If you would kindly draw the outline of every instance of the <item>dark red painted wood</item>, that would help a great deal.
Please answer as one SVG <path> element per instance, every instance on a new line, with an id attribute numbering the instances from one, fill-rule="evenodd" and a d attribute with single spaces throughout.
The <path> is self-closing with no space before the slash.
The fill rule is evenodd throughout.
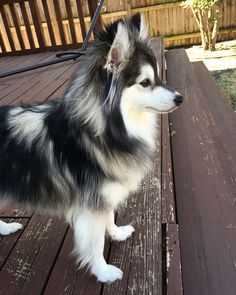
<path id="1" fill-rule="evenodd" d="M 22 3 L 30 0 L 1 0 L 1 3 L 2 5 L 7 4 Z"/>
<path id="2" fill-rule="evenodd" d="M 50 272 L 52 266 L 56 258 L 67 229 L 67 225 L 60 220 L 41 216 L 36 213 L 31 219 L 28 225 L 25 229 L 16 245 L 8 258 L 5 262 L 0 272 L 0 286 L 1 294 L 6 294 L 11 295 L 16 294 L 41 294 L 46 280 Z"/>
<path id="3" fill-rule="evenodd" d="M 37 1 L 29 1 L 28 4 L 29 2 L 30 9 L 32 16 L 35 29 L 39 45 L 40 48 L 45 48 L 44 39 L 42 32 L 42 26 L 40 18 L 38 6 Z"/>
<path id="4" fill-rule="evenodd" d="M 3 40 L 1 32 L 0 33 L 0 46 L 3 53 L 7 52 L 6 51 L 6 48 Z"/>
<path id="5" fill-rule="evenodd" d="M 18 51 L 2 53 L 0 53 L 0 57 L 11 56 L 19 56 L 27 54 L 43 52 L 45 52 L 45 48 L 37 48 L 33 49 L 29 49 Z M 53 46 L 47 47 L 47 51 L 53 51 L 60 50 L 73 49 L 77 49 L 83 44 L 81 43 L 76 44 L 78 45 L 72 44 L 64 44 Z"/>
<path id="6" fill-rule="evenodd" d="M 76 0 L 76 3 L 79 17 L 80 21 L 80 25 L 81 31 L 83 38 L 84 39 L 86 35 L 86 30 L 84 18 L 82 7 L 81 2 L 80 0 Z"/>
<path id="7" fill-rule="evenodd" d="M 32 49 L 36 48 L 35 47 L 34 41 L 30 25 L 29 19 L 25 5 L 25 2 L 21 2 L 20 5 L 21 10 L 24 22 L 24 24 L 26 28 L 27 35 L 29 40 L 31 50 Z"/>
<path id="8" fill-rule="evenodd" d="M 22 224 L 23 225 L 23 229 L 19 230 L 15 233 L 8 236 L 4 236 L 0 235 L 0 250 L 1 248 L 0 257 L 0 269 L 1 269 L 8 258 L 11 252 L 19 239 L 23 232 L 25 227 L 26 227 L 29 220 L 29 218 L 1 218 L 1 220 L 8 223 L 13 222 L 18 222 Z M 0 295 L 1 293 L 1 286 L 0 288 Z M 1 282 L 1 277 L 0 280 Z"/>
<path id="9" fill-rule="evenodd" d="M 59 5 L 57 0 L 53 0 L 55 10 L 57 21 L 58 26 L 61 40 L 62 44 L 66 44 L 66 42 L 63 28 L 61 14 Z"/>
<path id="10" fill-rule="evenodd" d="M 97 6 L 98 2 L 95 0 L 88 0 L 88 4 L 89 12 L 91 20 L 92 20 L 93 17 L 95 13 Z M 99 13 L 99 15 L 97 19 L 97 23 L 94 29 L 94 33 L 96 34 L 96 30 L 99 30 L 97 29 L 102 28 L 102 20 L 101 13 Z"/>
<path id="11" fill-rule="evenodd" d="M 68 20 L 69 22 L 70 32 L 72 40 L 72 43 L 75 44 L 77 43 L 77 40 L 75 30 L 74 24 L 72 11 L 70 2 L 69 1 L 65 1 L 65 5 L 67 13 Z"/>
<path id="12" fill-rule="evenodd" d="M 2 16 L 4 25 L 10 45 L 10 52 L 6 52 L 6 45 L 3 40 L 2 36 L 0 36 L 0 45 L 2 50 L 0 57 L 6 56 L 19 55 L 38 52 L 48 50 L 73 49 L 77 49 L 82 43 L 77 42 L 77 38 L 73 16 L 69 0 L 65 1 L 65 5 L 68 17 L 71 39 L 73 40 L 67 44 L 62 21 L 62 17 L 58 0 L 53 0 L 54 8 L 61 41 L 60 44 L 56 44 L 56 40 L 53 28 L 47 0 L 42 0 L 42 5 L 46 21 L 51 42 L 51 45 L 46 46 L 45 37 L 43 32 L 42 23 L 40 16 L 39 9 L 37 1 L 15 0 L 5 0 L 0 2 L 0 12 Z M 12 37 L 11 31 L 4 8 L 5 3 L 9 5 L 14 25 L 16 29 L 18 39 L 21 48 L 17 50 Z M 27 49 L 26 48 L 22 35 L 17 15 L 15 9 L 15 3 L 19 4 L 26 29 L 27 36 L 31 47 Z M 80 21 L 80 27 L 83 40 L 86 35 L 86 29 L 82 5 L 80 0 L 75 1 Z M 26 7 L 26 2 L 29 3 L 30 10 L 32 17 L 37 39 L 39 44 L 40 45 L 36 48 Z M 93 0 L 89 2 L 91 17 L 92 18 L 95 12 L 97 5 L 96 1 Z M 102 25 L 101 14 L 98 18 L 97 25 L 101 27 Z"/>
<path id="13" fill-rule="evenodd" d="M 3 4 L 1 2 L 0 5 L 0 12 L 2 16 L 3 21 L 5 28 L 9 43 L 12 51 L 16 51 L 15 45 L 13 41 L 13 40 L 9 26 L 6 15 Z"/>
<path id="14" fill-rule="evenodd" d="M 235 202 L 236 182 L 235 176 L 236 172 L 235 150 L 236 146 L 235 128 L 236 120 L 233 110 L 227 107 L 219 90 L 212 78 L 210 73 L 205 69 L 203 64 L 191 64 L 188 59 L 185 50 L 167 51 L 167 80 L 169 85 L 175 88 L 184 95 L 185 100 L 183 105 L 171 115 L 172 128 L 172 147 L 176 196 L 178 213 L 184 292 L 192 295 L 205 294 L 210 295 L 235 294 L 236 286 L 236 275 L 234 261 L 236 261 L 236 206 Z"/>
<path id="15" fill-rule="evenodd" d="M 165 289 L 167 295 L 183 295 L 182 277 L 181 272 L 181 264 L 179 246 L 179 229 L 177 224 L 167 224 L 166 229 L 166 287 L 167 285 L 166 290 Z"/>
<path id="16" fill-rule="evenodd" d="M 14 4 L 9 4 L 10 9 L 13 22 L 17 33 L 17 37 L 19 41 L 21 49 L 24 50 L 25 50 L 25 46 L 22 36 L 21 31 L 18 20 L 17 18 Z"/>
<path id="17" fill-rule="evenodd" d="M 46 20 L 49 33 L 52 46 L 56 46 L 55 36 L 54 33 L 52 24 L 50 15 L 48 5 L 47 0 L 42 0 L 42 3 L 45 15 Z"/>

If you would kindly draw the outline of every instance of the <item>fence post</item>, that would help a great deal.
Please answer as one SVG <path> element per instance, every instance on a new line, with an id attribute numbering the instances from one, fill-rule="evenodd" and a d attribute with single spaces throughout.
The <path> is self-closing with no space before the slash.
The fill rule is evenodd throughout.
<path id="1" fill-rule="evenodd" d="M 42 32 L 42 25 L 38 8 L 37 1 L 29 1 L 29 4 L 33 20 L 33 22 L 35 29 L 39 45 L 40 48 L 43 49 L 45 48 L 44 36 Z"/>
<path id="2" fill-rule="evenodd" d="M 8 22 L 4 8 L 2 3 L 0 3 L 0 13 L 2 16 L 3 21 L 5 28 L 8 40 L 10 45 L 11 51 L 16 51 L 16 49 L 12 36 L 9 24 L 8 23 Z"/>
<path id="3" fill-rule="evenodd" d="M 127 11 L 127 15 L 130 16 L 132 12 L 131 11 L 131 5 L 130 0 L 126 0 L 128 1 L 125 1 L 126 11 Z"/>

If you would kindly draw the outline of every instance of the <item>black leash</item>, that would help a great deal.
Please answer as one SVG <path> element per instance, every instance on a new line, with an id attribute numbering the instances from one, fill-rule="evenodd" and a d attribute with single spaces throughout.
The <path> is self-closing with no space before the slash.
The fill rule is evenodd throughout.
<path id="1" fill-rule="evenodd" d="M 56 55 L 57 58 L 59 58 L 59 59 L 55 59 L 47 62 L 43 62 L 38 64 L 22 68 L 16 70 L 3 73 L 0 73 L 0 78 L 2 78 L 29 71 L 47 66 L 64 62 L 65 61 L 71 60 L 75 60 L 80 57 L 80 56 L 85 54 L 85 50 L 90 37 L 93 30 L 97 21 L 99 14 L 103 4 L 104 0 L 100 0 L 97 7 L 93 17 L 88 31 L 81 47 L 78 51 L 68 52 L 57 54 Z M 70 55 L 66 57 L 61 57 L 66 55 Z"/>

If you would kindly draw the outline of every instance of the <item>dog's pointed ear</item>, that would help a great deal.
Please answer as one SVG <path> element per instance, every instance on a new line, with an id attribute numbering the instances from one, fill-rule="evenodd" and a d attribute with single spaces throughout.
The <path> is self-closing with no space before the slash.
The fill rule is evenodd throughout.
<path id="1" fill-rule="evenodd" d="M 108 54 L 106 63 L 105 68 L 107 68 L 107 70 L 112 71 L 117 70 L 122 63 L 129 50 L 130 43 L 128 34 L 126 26 L 123 22 L 119 22 L 117 28 L 117 32 Z"/>
<path id="2" fill-rule="evenodd" d="M 149 35 L 148 33 L 149 29 L 145 21 L 144 15 L 139 13 L 135 14 L 131 17 L 131 22 L 133 26 L 137 29 L 139 33 L 139 37 L 142 41 L 146 41 L 147 40 Z"/>
<path id="3" fill-rule="evenodd" d="M 141 17 L 140 28 L 140 33 L 139 35 L 140 39 L 144 41 L 148 39 L 149 35 L 149 28 L 146 22 L 143 14 L 141 14 L 140 17 Z"/>

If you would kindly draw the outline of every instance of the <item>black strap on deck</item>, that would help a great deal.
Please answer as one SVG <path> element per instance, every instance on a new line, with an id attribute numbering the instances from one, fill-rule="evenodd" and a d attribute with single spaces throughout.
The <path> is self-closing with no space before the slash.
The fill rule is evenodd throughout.
<path id="1" fill-rule="evenodd" d="M 25 68 L 21 68 L 16 70 L 3 73 L 0 73 L 0 78 L 2 78 L 29 71 L 47 66 L 64 62 L 70 60 L 74 60 L 85 54 L 85 50 L 90 37 L 93 30 L 97 21 L 99 14 L 103 4 L 104 0 L 100 0 L 91 22 L 89 29 L 86 35 L 82 45 L 80 49 L 76 51 L 67 52 L 58 54 L 56 54 L 57 59 L 52 60 L 47 62 L 44 62 L 26 67 Z"/>

